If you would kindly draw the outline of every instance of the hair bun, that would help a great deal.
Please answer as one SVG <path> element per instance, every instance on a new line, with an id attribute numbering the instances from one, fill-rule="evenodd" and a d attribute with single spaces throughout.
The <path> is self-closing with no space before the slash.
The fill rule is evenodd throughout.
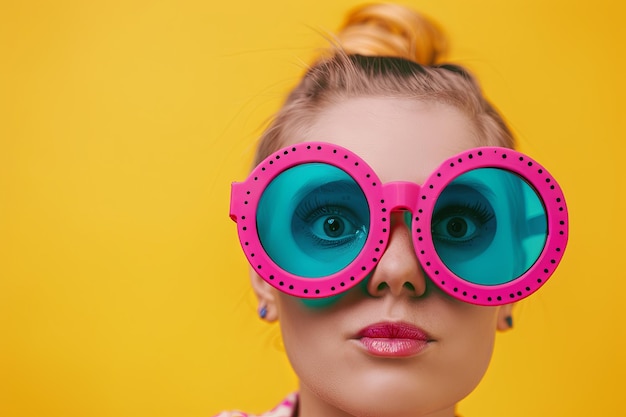
<path id="1" fill-rule="evenodd" d="M 404 58 L 423 65 L 434 65 L 441 62 L 447 52 L 448 42 L 443 32 L 436 23 L 416 11 L 401 5 L 389 4 L 368 4 L 354 9 L 348 14 L 344 23 L 336 36 L 338 45 L 345 53 L 374 56 L 388 56 Z"/>

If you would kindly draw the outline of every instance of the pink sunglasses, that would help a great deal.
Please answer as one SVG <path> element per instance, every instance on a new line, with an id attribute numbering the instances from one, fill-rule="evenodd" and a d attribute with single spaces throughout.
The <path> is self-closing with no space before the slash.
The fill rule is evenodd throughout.
<path id="1" fill-rule="evenodd" d="M 377 265 L 388 244 L 391 212 L 402 211 L 409 226 L 416 255 L 426 275 L 447 294 L 465 302 L 481 305 L 499 305 L 520 300 L 538 290 L 554 272 L 564 253 L 568 235 L 568 215 L 563 193 L 554 178 L 538 163 L 525 155 L 507 148 L 485 147 L 465 151 L 443 162 L 422 185 L 410 182 L 398 181 L 383 184 L 365 161 L 345 148 L 324 142 L 304 142 L 278 150 L 260 163 L 243 183 L 232 183 L 230 215 L 237 224 L 239 238 L 246 257 L 258 275 L 280 291 L 302 298 L 322 298 L 340 294 L 365 279 Z"/>

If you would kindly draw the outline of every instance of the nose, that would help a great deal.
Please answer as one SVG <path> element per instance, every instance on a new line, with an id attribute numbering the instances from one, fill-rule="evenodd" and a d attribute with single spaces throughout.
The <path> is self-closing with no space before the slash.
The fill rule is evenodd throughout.
<path id="1" fill-rule="evenodd" d="M 382 296 L 387 293 L 397 296 L 404 295 L 415 297 L 423 295 L 426 290 L 426 278 L 414 251 L 409 229 L 404 221 L 404 212 L 394 212 L 391 216 L 391 225 L 389 243 L 367 283 L 367 292 L 373 296 Z"/>

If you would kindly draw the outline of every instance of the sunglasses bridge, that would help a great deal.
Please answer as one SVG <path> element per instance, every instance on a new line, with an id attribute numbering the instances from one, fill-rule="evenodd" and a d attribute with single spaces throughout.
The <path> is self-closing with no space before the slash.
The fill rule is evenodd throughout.
<path id="1" fill-rule="evenodd" d="M 401 211 L 407 211 L 412 212 L 416 207 L 418 203 L 421 186 L 415 183 L 407 181 L 393 181 L 383 185 L 384 206 L 392 212 Z"/>

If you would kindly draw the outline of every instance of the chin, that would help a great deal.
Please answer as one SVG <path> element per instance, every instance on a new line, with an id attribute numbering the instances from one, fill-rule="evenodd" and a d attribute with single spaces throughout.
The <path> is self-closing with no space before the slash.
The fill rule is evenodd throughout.
<path id="1" fill-rule="evenodd" d="M 425 415 L 439 411 L 448 410 L 452 413 L 457 402 L 463 398 L 473 390 L 474 386 L 461 387 L 451 382 L 447 387 L 427 378 L 415 378 L 415 371 L 409 375 L 400 375 L 396 372 L 373 371 L 368 376 L 361 376 L 357 382 L 344 385 L 340 392 L 335 391 L 331 395 L 335 396 L 337 400 L 336 407 L 351 415 L 361 417 L 381 417 L 385 416 L 402 417 L 413 417 L 417 415 Z"/>
<path id="2" fill-rule="evenodd" d="M 450 409 L 451 415 L 455 407 L 455 402 L 447 404 L 434 404 L 431 399 L 423 402 L 416 402 L 415 396 L 409 400 L 401 401 L 387 399 L 383 394 L 379 394 L 374 398 L 370 398 L 375 401 L 367 401 L 370 399 L 358 398 L 355 403 L 347 404 L 340 408 L 349 415 L 360 417 L 412 417 L 431 414 L 437 412 Z"/>

